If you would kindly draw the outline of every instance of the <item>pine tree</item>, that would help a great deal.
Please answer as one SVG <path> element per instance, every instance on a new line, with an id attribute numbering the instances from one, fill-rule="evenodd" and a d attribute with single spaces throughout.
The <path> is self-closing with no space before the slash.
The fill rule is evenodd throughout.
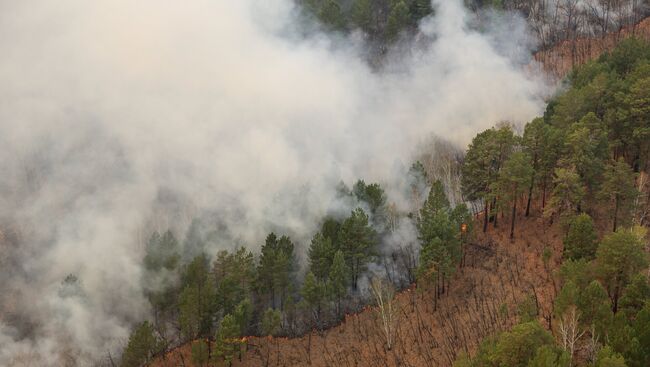
<path id="1" fill-rule="evenodd" d="M 624 229 L 620 229 L 604 237 L 598 248 L 596 256 L 596 263 L 599 277 L 602 281 L 612 302 L 612 309 L 615 314 L 618 309 L 618 301 L 622 294 L 622 291 L 636 273 L 647 266 L 647 256 L 644 249 L 645 245 L 644 241 L 645 235 L 645 231 L 638 229 L 634 230 Z"/>
<path id="2" fill-rule="evenodd" d="M 326 291 L 325 284 L 317 279 L 311 271 L 306 276 L 300 293 L 307 307 L 311 312 L 315 323 L 319 329 L 322 329 L 322 319 L 321 315 L 326 295 Z"/>
<path id="3" fill-rule="evenodd" d="M 261 330 L 263 335 L 269 335 L 274 336 L 278 334 L 281 330 L 282 326 L 282 315 L 280 311 L 269 308 L 264 312 L 261 323 Z"/>
<path id="4" fill-rule="evenodd" d="M 630 219 L 632 206 L 634 200 L 639 194 L 635 186 L 635 175 L 630 166 L 621 159 L 607 166 L 605 171 L 603 184 L 600 193 L 600 197 L 608 201 L 610 205 L 613 221 L 613 231 L 616 231 L 619 222 L 626 222 Z"/>
<path id="5" fill-rule="evenodd" d="M 310 270 L 320 281 L 325 280 L 327 277 L 331 266 L 334 254 L 334 250 L 331 239 L 324 236 L 319 232 L 314 235 L 308 253 L 309 258 Z"/>
<path id="6" fill-rule="evenodd" d="M 354 0 L 352 4 L 351 11 L 351 19 L 353 24 L 360 29 L 369 34 L 371 30 L 372 16 L 372 8 L 370 0 Z"/>
<path id="7" fill-rule="evenodd" d="M 294 274 L 296 267 L 294 253 L 294 246 L 289 237 L 283 235 L 279 240 L 274 233 L 270 233 L 267 237 L 264 245 L 262 246 L 260 259 L 257 274 L 257 288 L 260 293 L 268 297 L 270 305 L 274 308 L 278 307 L 283 308 L 285 299 L 289 296 L 294 284 Z"/>
<path id="8" fill-rule="evenodd" d="M 351 216 L 344 221 L 342 225 L 340 234 L 341 248 L 345 256 L 350 272 L 352 288 L 356 290 L 359 276 L 365 271 L 367 263 L 375 256 L 376 237 L 376 233 L 370 226 L 368 222 L 368 216 L 360 207 L 351 212 Z"/>
<path id="9" fill-rule="evenodd" d="M 206 366 L 209 361 L 210 354 L 209 349 L 207 342 L 203 339 L 195 340 L 191 345 L 191 359 L 193 364 L 201 367 Z"/>
<path id="10" fill-rule="evenodd" d="M 545 211 L 545 216 L 551 216 L 555 214 L 559 215 L 562 224 L 566 226 L 569 224 L 578 210 L 585 195 L 585 190 L 577 173 L 573 169 L 557 168 L 555 171 L 555 177 L 553 182 L 555 186 L 553 190 L 551 199 L 548 206 Z"/>
<path id="11" fill-rule="evenodd" d="M 253 284 L 255 280 L 255 260 L 253 254 L 243 247 L 239 247 L 234 252 L 222 251 L 218 252 L 213 267 L 213 271 L 216 281 L 216 303 L 218 308 L 225 313 L 232 313 L 236 305 L 248 297 L 251 293 Z"/>
<path id="12" fill-rule="evenodd" d="M 188 339 L 192 339 L 198 336 L 208 336 L 211 332 L 212 324 L 212 320 L 215 313 L 215 288 L 213 278 L 209 271 L 209 263 L 206 255 L 202 254 L 194 258 L 192 262 L 186 266 L 185 270 L 181 279 L 183 290 L 179 297 L 179 321 L 182 335 Z"/>
<path id="13" fill-rule="evenodd" d="M 329 274 L 329 280 L 327 288 L 331 299 L 335 302 L 336 313 L 340 318 L 341 312 L 341 301 L 346 295 L 349 276 L 349 271 L 345 262 L 344 253 L 339 249 L 334 255 L 332 265 Z"/>
<path id="14" fill-rule="evenodd" d="M 495 182 L 495 186 L 491 191 L 495 192 L 501 201 L 507 203 L 511 203 L 512 208 L 511 217 L 510 239 L 514 239 L 514 234 L 517 202 L 522 193 L 527 189 L 532 179 L 533 169 L 530 163 L 530 158 L 526 153 L 520 152 L 515 152 L 505 162 L 499 174 L 498 180 Z"/>
<path id="15" fill-rule="evenodd" d="M 139 367 L 150 361 L 154 355 L 162 351 L 163 347 L 163 343 L 156 335 L 152 324 L 146 321 L 136 327 L 131 334 L 125 350 L 122 357 L 121 366 L 124 367 Z"/>
<path id="16" fill-rule="evenodd" d="M 593 221 L 590 216 L 585 213 L 582 213 L 573 219 L 570 225 L 568 233 L 564 240 L 564 254 L 566 258 L 576 260 L 583 259 L 590 260 L 594 258 L 596 253 L 598 236 Z"/>
<path id="17" fill-rule="evenodd" d="M 223 317 L 218 330 L 215 336 L 215 339 L 213 347 L 213 356 L 218 359 L 222 359 L 226 363 L 231 366 L 235 355 L 239 353 L 242 341 L 240 339 L 240 326 L 233 315 L 228 314 Z"/>
<path id="18" fill-rule="evenodd" d="M 386 28 L 386 40 L 392 41 L 396 39 L 400 32 L 404 30 L 408 26 L 409 22 L 409 11 L 408 7 L 404 1 L 397 1 L 391 8 Z"/>

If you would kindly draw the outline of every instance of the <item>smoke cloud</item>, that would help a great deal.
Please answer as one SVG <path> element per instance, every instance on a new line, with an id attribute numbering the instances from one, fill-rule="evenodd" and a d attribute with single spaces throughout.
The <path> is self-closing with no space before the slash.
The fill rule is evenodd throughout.
<path id="1" fill-rule="evenodd" d="M 215 247 L 230 248 L 237 242 L 257 249 L 269 229 L 282 228 L 306 245 L 321 217 L 332 210 L 335 184 L 361 178 L 382 183 L 397 206 L 406 207 L 399 189 L 416 147 L 433 133 L 464 147 L 476 132 L 503 120 L 523 123 L 542 112 L 544 85 L 524 71 L 521 48 L 529 43 L 521 21 L 513 32 L 479 33 L 468 28 L 469 17 L 459 1 L 434 1 L 437 16 L 422 21 L 418 42 L 392 51 L 382 71 L 373 70 L 364 59 L 364 37 L 299 32 L 298 12 L 290 0 L 190 0 L 118 0 L 0 1 L 0 309 L 0 365 L 86 365 L 125 344 L 133 322 L 147 317 L 149 309 L 140 285 L 145 241 L 152 230 L 172 228 L 181 234 L 193 218 L 209 213 L 226 227 L 231 242 L 215 243 Z M 68 273 L 79 277 L 72 290 L 61 285 Z"/>

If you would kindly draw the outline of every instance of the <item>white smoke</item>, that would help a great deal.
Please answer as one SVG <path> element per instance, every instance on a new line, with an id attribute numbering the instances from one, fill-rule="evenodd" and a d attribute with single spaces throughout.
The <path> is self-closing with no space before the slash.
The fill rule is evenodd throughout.
<path id="1" fill-rule="evenodd" d="M 125 343 L 132 323 L 147 316 L 148 306 L 140 286 L 143 241 L 151 229 L 185 228 L 193 216 L 206 211 L 217 213 L 235 238 L 255 249 L 269 229 L 279 226 L 308 239 L 329 208 L 337 182 L 361 178 L 382 183 L 402 207 L 396 193 L 417 144 L 433 133 L 464 146 L 477 131 L 503 120 L 525 122 L 541 112 L 543 87 L 500 50 L 512 49 L 493 37 L 468 30 L 468 15 L 459 0 L 435 2 L 437 17 L 422 21 L 421 36 L 427 43 L 391 57 L 392 71 L 377 72 L 361 57 L 363 45 L 355 40 L 319 34 L 303 37 L 296 33 L 296 10 L 290 0 L 180 0 L 38 0 L 20 1 L 0 0 L 0 227 L 5 240 L 0 240 L 0 365 L 84 365 Z M 72 272 L 80 277 L 79 292 L 61 292 L 61 281 Z"/>

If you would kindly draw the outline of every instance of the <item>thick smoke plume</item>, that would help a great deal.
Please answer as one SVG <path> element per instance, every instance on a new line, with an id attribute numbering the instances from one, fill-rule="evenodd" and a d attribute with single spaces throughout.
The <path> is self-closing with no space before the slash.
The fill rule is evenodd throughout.
<path id="1" fill-rule="evenodd" d="M 257 248 L 270 229 L 282 228 L 303 243 L 314 233 L 320 218 L 332 209 L 335 185 L 361 178 L 382 183 L 397 206 L 407 205 L 399 196 L 401 182 L 418 145 L 434 133 L 463 147 L 476 132 L 504 120 L 523 123 L 541 112 L 543 86 L 525 73 L 519 50 L 527 33 L 520 22 L 507 42 L 496 33 L 480 34 L 468 29 L 468 15 L 459 1 L 434 1 L 437 15 L 422 22 L 417 46 L 402 47 L 389 55 L 384 72 L 371 68 L 363 57 L 363 37 L 299 32 L 296 8 L 290 0 L 190 0 L 62 0 L 0 1 L 0 312 L 0 366 L 87 364 L 125 344 L 132 322 L 148 317 L 148 306 L 141 289 L 143 245 L 151 230 L 173 228 L 181 234 L 193 218 L 209 212 L 227 231 L 226 239 L 213 247 L 230 248 L 237 243 Z M 68 273 L 79 277 L 72 290 L 61 285 Z"/>

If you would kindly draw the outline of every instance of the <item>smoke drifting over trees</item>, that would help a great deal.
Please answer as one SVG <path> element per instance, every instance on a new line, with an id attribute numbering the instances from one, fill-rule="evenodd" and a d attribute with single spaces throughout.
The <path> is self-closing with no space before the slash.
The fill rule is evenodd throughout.
<path id="1" fill-rule="evenodd" d="M 371 69 L 363 58 L 364 44 L 354 35 L 302 34 L 296 8 L 290 0 L 191 1 L 64 0 L 60 1 L 8 1 L 0 3 L 0 231 L 0 365 L 19 364 L 22 359 L 46 366 L 73 363 L 84 365 L 123 346 L 135 321 L 145 319 L 150 310 L 141 283 L 146 238 L 153 230 L 185 232 L 193 218 L 202 216 L 221 229 L 207 249 L 211 253 L 240 244 L 259 248 L 269 230 L 281 228 L 296 240 L 298 257 L 304 261 L 308 242 L 325 214 L 349 214 L 348 204 L 335 201 L 337 184 L 362 178 L 384 185 L 389 201 L 408 212 L 410 200 L 403 180 L 416 152 L 411 148 L 434 133 L 462 146 L 476 133 L 500 121 L 526 122 L 542 111 L 544 86 L 501 52 L 529 42 L 523 27 L 510 33 L 510 46 L 493 34 L 480 34 L 467 29 L 468 15 L 459 1 L 433 1 L 437 16 L 423 19 L 419 27 L 423 42 L 400 49 L 401 55 L 392 55 L 384 72 Z"/>

